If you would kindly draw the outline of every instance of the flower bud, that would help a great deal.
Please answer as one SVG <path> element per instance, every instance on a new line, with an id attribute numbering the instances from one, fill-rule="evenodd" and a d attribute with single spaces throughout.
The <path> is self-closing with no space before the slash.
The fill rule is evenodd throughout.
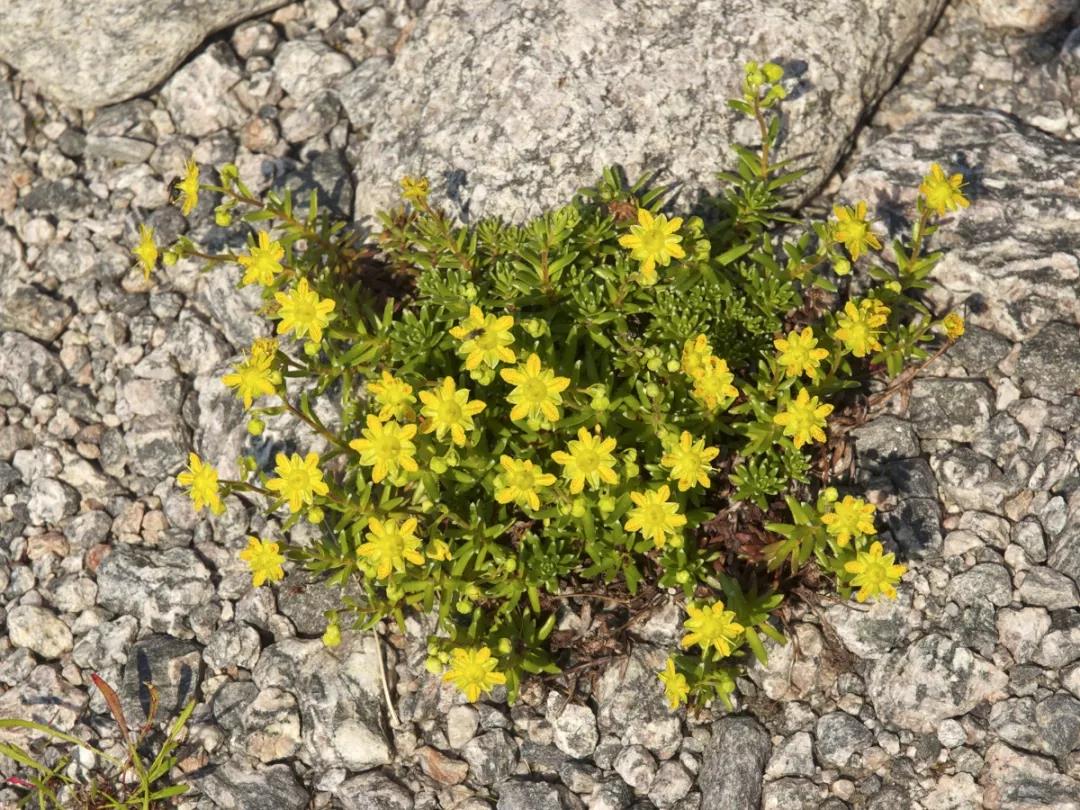
<path id="1" fill-rule="evenodd" d="M 499 639 L 497 646 L 498 652 L 502 655 L 509 655 L 513 650 L 513 645 L 510 639 L 506 637 L 503 637 Z"/>
<path id="2" fill-rule="evenodd" d="M 839 494 L 835 487 L 827 487 L 821 494 L 824 501 L 831 504 L 838 500 Z"/>
<path id="3" fill-rule="evenodd" d="M 425 668 L 431 675 L 439 676 L 443 670 L 443 664 L 437 656 L 428 656 L 425 661 Z"/>
<path id="4" fill-rule="evenodd" d="M 252 417 L 247 424 L 247 430 L 250 435 L 255 436 L 260 436 L 264 432 L 265 424 L 262 420 L 256 417 Z"/>
<path id="5" fill-rule="evenodd" d="M 681 367 L 681 363 L 677 360 L 671 360 L 667 362 L 666 368 L 669 373 L 676 373 L 680 371 Z"/>
<path id="6" fill-rule="evenodd" d="M 685 570 L 680 570 L 676 573 L 675 578 L 676 582 L 681 585 L 688 583 L 690 580 L 690 574 Z"/>
<path id="7" fill-rule="evenodd" d="M 584 516 L 587 510 L 586 504 L 584 498 L 577 498 L 572 502 L 571 515 L 576 518 L 580 518 Z"/>
<path id="8" fill-rule="evenodd" d="M 608 494 L 600 498 L 598 505 L 600 511 L 604 514 L 609 514 L 613 512 L 616 506 L 616 499 Z"/>
<path id="9" fill-rule="evenodd" d="M 322 641 L 326 647 L 331 648 L 339 646 L 341 642 L 341 634 L 339 624 L 333 623 L 328 625 L 322 637 Z"/>
<path id="10" fill-rule="evenodd" d="M 229 227 L 232 223 L 232 214 L 230 210 L 226 208 L 219 207 L 215 209 L 215 224 L 219 227 Z"/>
<path id="11" fill-rule="evenodd" d="M 834 271 L 837 275 L 842 276 L 849 274 L 851 271 L 851 263 L 846 259 L 840 258 L 833 261 L 833 267 Z"/>
<path id="12" fill-rule="evenodd" d="M 308 341 L 304 343 L 303 352 L 309 357 L 313 357 L 319 353 L 320 345 L 312 341 Z"/>
<path id="13" fill-rule="evenodd" d="M 319 524 L 324 520 L 325 516 L 324 510 L 320 507 L 314 506 L 307 511 L 307 520 L 312 524 Z"/>
<path id="14" fill-rule="evenodd" d="M 473 603 L 467 599 L 461 599 L 456 604 L 456 610 L 461 614 L 467 614 L 473 611 Z"/>

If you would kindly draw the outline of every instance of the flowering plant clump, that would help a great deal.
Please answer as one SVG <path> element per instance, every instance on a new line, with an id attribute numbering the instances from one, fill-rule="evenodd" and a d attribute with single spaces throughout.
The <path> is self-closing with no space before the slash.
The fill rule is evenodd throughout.
<path id="1" fill-rule="evenodd" d="M 302 564 L 337 586 L 356 579 L 364 596 L 335 611 L 325 641 L 340 642 L 339 618 L 351 614 L 362 629 L 413 611 L 435 612 L 439 629 L 428 641 L 428 666 L 474 700 L 502 685 L 513 700 L 527 674 L 555 674 L 591 651 L 598 660 L 620 645 L 618 631 L 668 592 L 684 603 L 685 635 L 658 680 L 672 706 L 728 699 L 749 655 L 765 662 L 764 636 L 783 644 L 774 614 L 792 585 L 831 581 L 843 597 L 892 596 L 905 570 L 876 538 L 875 506 L 831 486 L 832 457 L 859 413 L 869 379 L 896 377 L 936 339 L 943 349 L 963 333 L 959 315 L 936 320 L 917 297 L 939 256 L 925 247 L 941 216 L 966 204 L 960 179 L 928 166 L 910 239 L 894 241 L 888 264 L 864 202 L 837 206 L 831 219 L 804 225 L 781 210 L 783 189 L 801 175 L 774 161 L 784 77 L 779 66 L 750 64 L 735 108 L 761 126 L 758 148 L 736 146 L 737 170 L 719 175 L 727 190 L 714 200 L 710 219 L 661 214 L 665 193 L 643 181 L 628 185 L 614 169 L 568 204 L 520 226 L 494 220 L 458 227 L 430 201 L 425 179 L 405 178 L 402 206 L 381 215 L 378 235 L 366 242 L 320 212 L 314 194 L 301 215 L 287 191 L 257 199 L 227 164 L 215 184 L 201 183 L 191 163 L 177 201 L 188 212 L 199 194 L 216 194 L 219 226 L 236 221 L 247 233 L 247 250 L 206 255 L 184 238 L 161 251 L 166 264 L 187 256 L 234 267 L 240 285 L 260 285 L 276 337 L 259 339 L 223 380 L 249 412 L 251 433 L 260 434 L 266 417 L 286 413 L 308 424 L 324 444 L 276 455 L 271 469 L 245 457 L 233 478 L 194 455 L 180 479 L 197 505 L 219 513 L 225 493 L 249 495 L 283 516 L 285 531 L 302 519 L 317 525 L 321 540 L 294 545 L 285 537 L 251 538 L 243 553 L 257 584 L 281 580 L 287 564 Z M 623 611 L 625 620 L 554 631 L 567 609 L 589 601 Z M 147 228 L 134 251 L 143 269 L 152 269 L 159 253 Z M 336 406 L 335 419 L 319 419 L 312 403 L 319 398 Z M 850 279 L 859 266 L 867 279 L 855 295 Z"/>

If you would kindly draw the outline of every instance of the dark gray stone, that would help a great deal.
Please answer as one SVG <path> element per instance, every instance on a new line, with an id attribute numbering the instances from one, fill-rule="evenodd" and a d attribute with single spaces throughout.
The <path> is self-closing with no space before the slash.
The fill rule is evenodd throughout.
<path id="1" fill-rule="evenodd" d="M 150 684 L 156 689 L 160 702 L 155 722 L 166 722 L 177 715 L 190 700 L 195 699 L 202 676 L 201 650 L 196 643 L 161 634 L 155 634 L 138 641 L 130 648 L 123 674 L 123 681 L 119 693 L 126 717 L 134 724 L 147 721 L 151 703 Z"/>
<path id="2" fill-rule="evenodd" d="M 414 803 L 412 794 L 398 783 L 378 771 L 373 771 L 349 779 L 341 783 L 333 792 L 340 803 L 342 810 L 412 810 Z"/>
<path id="3" fill-rule="evenodd" d="M 1038 333 L 1024 341 L 1020 351 L 1017 370 L 1025 388 L 1034 396 L 1055 400 L 1063 396 L 1076 395 L 1080 392 L 1080 330 L 1076 325 L 1058 321 L 1054 321 L 1044 326 Z"/>
<path id="4" fill-rule="evenodd" d="M 882 415 L 852 431 L 860 468 L 876 473 L 883 464 L 892 461 L 919 457 L 920 451 L 917 437 L 914 430 L 909 422 L 890 415 Z"/>
<path id="5" fill-rule="evenodd" d="M 705 750 L 699 780 L 704 806 L 714 810 L 741 810 L 757 807 L 761 798 L 762 778 L 771 747 L 769 734 L 754 718 L 743 716 L 725 717 L 713 724 L 711 738 Z"/>
<path id="6" fill-rule="evenodd" d="M 970 442 L 987 428 L 993 410 L 994 394 L 987 384 L 980 381 L 958 380 L 943 378 L 919 378 L 913 383 L 910 402 L 910 418 L 920 438 L 946 439 L 958 442 Z"/>
<path id="7" fill-rule="evenodd" d="M 961 606 L 967 606 L 987 601 L 998 607 L 1007 606 L 1012 600 L 1012 584 L 1008 571 L 1004 566 L 988 563 L 976 565 L 953 578 L 948 584 L 947 597 Z"/>
<path id="8" fill-rule="evenodd" d="M 837 711 L 820 717 L 815 728 L 816 743 L 814 747 L 817 758 L 823 766 L 842 769 L 846 766 L 853 755 L 864 750 L 873 743 L 873 733 L 856 718 L 842 711 Z"/>
<path id="9" fill-rule="evenodd" d="M 63 331 L 74 314 L 72 307 L 66 302 L 50 295 L 36 287 L 28 285 L 17 285 L 0 294 L 0 330 L 11 330 L 21 332 L 31 337 L 48 343 L 56 339 Z"/>
<path id="10" fill-rule="evenodd" d="M 235 757 L 227 762 L 193 778 L 197 787 L 218 806 L 230 810 L 304 810 L 310 800 L 310 795 L 301 785 L 288 765 L 280 764 L 254 768 L 245 757 Z"/>
<path id="11" fill-rule="evenodd" d="M 192 637 L 188 621 L 190 613 L 200 607 L 216 602 L 209 571 L 194 552 L 185 548 L 146 552 L 120 546 L 113 549 L 99 567 L 97 574 L 99 604 L 115 613 L 136 616 L 144 627 L 175 636 Z"/>
<path id="12" fill-rule="evenodd" d="M 468 742 L 462 749 L 461 754 L 470 765 L 469 778 L 474 782 L 481 785 L 492 785 L 510 776 L 513 772 L 518 760 L 518 752 L 516 743 L 504 730 L 496 729 L 479 735 Z"/>
<path id="13" fill-rule="evenodd" d="M 581 800 L 560 784 L 513 779 L 500 784 L 497 789 L 498 795 L 497 810 L 578 810 L 585 807 Z"/>

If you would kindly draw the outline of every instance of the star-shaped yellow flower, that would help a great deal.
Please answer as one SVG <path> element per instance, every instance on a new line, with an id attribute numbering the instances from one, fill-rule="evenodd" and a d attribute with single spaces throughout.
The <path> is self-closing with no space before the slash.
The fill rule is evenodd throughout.
<path id="1" fill-rule="evenodd" d="M 658 678 L 664 686 L 665 696 L 668 700 L 670 709 L 674 711 L 685 701 L 689 693 L 689 687 L 685 676 L 676 670 L 674 659 L 669 657 L 666 663 L 665 670 L 659 674 Z"/>
<path id="2" fill-rule="evenodd" d="M 304 504 L 312 505 L 315 495 L 326 496 L 329 491 L 328 485 L 324 482 L 322 473 L 318 467 L 319 457 L 318 453 L 310 452 L 303 458 L 297 453 L 293 453 L 290 458 L 283 453 L 278 453 L 275 457 L 277 477 L 269 480 L 266 485 L 267 489 L 277 493 L 289 503 L 290 511 L 294 513 L 300 511 Z"/>
<path id="3" fill-rule="evenodd" d="M 851 584 L 859 588 L 856 597 L 857 601 L 862 602 L 875 595 L 880 594 L 890 598 L 895 598 L 896 594 L 895 586 L 907 570 L 906 565 L 894 564 L 895 554 L 883 554 L 883 545 L 876 540 L 868 550 L 857 552 L 856 560 L 845 563 L 845 569 L 848 573 L 857 575 L 851 579 Z"/>
<path id="4" fill-rule="evenodd" d="M 882 347 L 878 340 L 881 327 L 886 324 L 890 310 L 884 303 L 876 299 L 863 299 L 858 306 L 850 299 L 845 305 L 844 312 L 837 319 L 838 328 L 832 333 L 855 357 L 860 358 L 872 351 L 879 351 Z"/>
<path id="5" fill-rule="evenodd" d="M 241 286 L 257 283 L 263 286 L 270 286 L 282 269 L 281 259 L 286 255 L 283 246 L 277 241 L 271 241 L 269 234 L 265 231 L 258 231 L 258 245 L 250 248 L 248 255 L 238 256 L 237 261 L 246 270 L 241 282 Z"/>
<path id="6" fill-rule="evenodd" d="M 619 237 L 619 244 L 631 251 L 631 258 L 640 262 L 639 281 L 643 286 L 653 286 L 659 281 L 655 266 L 667 267 L 672 258 L 681 259 L 685 257 L 685 251 L 680 244 L 682 237 L 676 234 L 682 223 L 682 218 L 676 217 L 669 221 L 665 215 L 654 215 L 644 208 L 639 208 L 637 214 L 638 224 L 630 226 L 630 233 Z"/>
<path id="7" fill-rule="evenodd" d="M 578 439 L 568 442 L 568 452 L 558 451 L 552 453 L 552 459 L 563 467 L 563 477 L 570 481 L 570 494 L 582 493 L 586 480 L 594 490 L 600 488 L 603 482 L 615 485 L 618 481 L 618 476 L 613 469 L 615 462 L 612 452 L 616 446 L 616 440 L 594 435 L 582 426 L 577 433 Z"/>
<path id="8" fill-rule="evenodd" d="M 467 389 L 457 389 L 454 380 L 450 377 L 446 377 L 440 386 L 433 391 L 420 391 L 419 396 L 423 406 L 421 413 L 426 418 L 423 425 L 423 433 L 434 433 L 441 442 L 448 432 L 454 444 L 461 447 L 466 443 L 466 430 L 471 431 L 474 427 L 473 417 L 483 411 L 487 404 L 482 401 L 469 399 L 470 393 Z"/>
<path id="9" fill-rule="evenodd" d="M 555 476 L 545 472 L 528 460 L 514 459 L 506 455 L 501 455 L 500 460 L 502 471 L 496 478 L 495 498 L 498 503 L 503 504 L 514 502 L 521 506 L 527 506 L 535 511 L 540 509 L 539 491 L 555 483 Z"/>
<path id="10" fill-rule="evenodd" d="M 695 441 L 688 431 L 683 431 L 678 444 L 671 448 L 661 459 L 661 465 L 671 471 L 671 477 L 677 481 L 679 491 L 684 492 L 697 485 L 708 487 L 712 461 L 720 453 L 717 447 L 705 447 L 705 439 Z"/>
<path id="11" fill-rule="evenodd" d="M 850 254 L 852 261 L 857 261 L 866 249 L 881 250 L 881 243 L 877 237 L 870 229 L 870 223 L 866 220 L 867 206 L 865 202 L 861 201 L 856 204 L 854 209 L 844 206 L 834 206 L 834 214 L 837 221 L 832 228 L 834 238 L 843 244 Z"/>
<path id="12" fill-rule="evenodd" d="M 710 606 L 687 605 L 689 617 L 684 623 L 684 628 L 690 632 L 679 642 L 683 648 L 697 644 L 705 652 L 711 647 L 722 657 L 730 655 L 744 631 L 744 627 L 735 621 L 736 613 L 726 610 L 723 601 L 718 601 Z"/>
<path id="13" fill-rule="evenodd" d="M 796 448 L 800 448 L 805 444 L 812 441 L 824 442 L 826 438 L 823 428 L 826 424 L 826 418 L 833 410 L 833 404 L 821 404 L 817 396 L 811 397 L 807 389 L 801 388 L 795 400 L 790 400 L 784 411 L 775 415 L 772 422 L 784 427 L 784 435 L 791 437 Z"/>
<path id="14" fill-rule="evenodd" d="M 832 511 L 823 515 L 821 519 L 829 534 L 836 538 L 837 545 L 846 546 L 854 536 L 871 535 L 877 533 L 874 521 L 875 506 L 857 498 L 847 495 L 844 499 L 833 504 Z"/>
<path id="15" fill-rule="evenodd" d="M 685 341 L 681 358 L 681 365 L 684 372 L 693 379 L 703 374 L 706 370 L 706 364 L 712 353 L 712 348 L 705 334 L 699 334 L 695 338 Z"/>
<path id="16" fill-rule="evenodd" d="M 919 187 L 919 192 L 925 197 L 928 207 L 940 215 L 970 206 L 962 191 L 965 182 L 963 176 L 957 173 L 950 176 L 946 176 L 941 166 L 935 163 L 931 167 L 930 171 L 924 178 Z"/>
<path id="17" fill-rule="evenodd" d="M 483 365 L 494 370 L 500 362 L 513 363 L 516 359 L 515 352 L 508 347 L 515 341 L 511 330 L 515 322 L 512 316 L 506 315 L 500 317 L 489 313 L 485 315 L 479 307 L 472 305 L 468 316 L 460 325 L 449 330 L 451 336 L 461 341 L 457 352 L 465 358 L 465 370 L 473 371 Z"/>
<path id="18" fill-rule="evenodd" d="M 413 414 L 410 406 L 416 402 L 412 386 L 398 379 L 384 369 L 381 375 L 381 380 L 377 382 L 369 382 L 367 388 L 380 407 L 378 415 L 381 420 L 393 419 L 405 419 L 412 418 Z"/>
<path id="19" fill-rule="evenodd" d="M 494 686 L 506 683 L 506 676 L 498 670 L 498 661 L 492 657 L 491 651 L 487 646 L 477 648 L 457 648 L 452 651 L 451 666 L 443 676 L 445 681 L 452 683 L 463 692 L 468 702 L 476 702 L 482 694 L 491 690 Z"/>
<path id="20" fill-rule="evenodd" d="M 280 320 L 277 329 L 278 335 L 293 332 L 298 339 L 302 339 L 306 334 L 315 343 L 321 342 L 323 330 L 328 326 L 335 304 L 333 300 L 320 298 L 317 292 L 311 289 L 306 279 L 300 279 L 295 289 L 285 293 L 281 292 L 275 293 L 275 298 L 280 306 L 279 314 Z"/>
<path id="21" fill-rule="evenodd" d="M 371 481 L 378 483 L 388 476 L 395 477 L 400 471 L 415 472 L 419 469 L 414 457 L 416 448 L 411 439 L 416 435 L 417 429 L 413 424 L 402 426 L 393 421 L 384 423 L 374 414 L 369 414 L 366 420 L 367 428 L 362 431 L 362 438 L 349 441 L 349 447 L 360 454 L 360 464 L 373 467 Z"/>
<path id="22" fill-rule="evenodd" d="M 256 397 L 273 395 L 281 381 L 281 374 L 273 368 L 276 347 L 272 350 L 257 343 L 252 349 L 251 353 L 233 372 L 223 376 L 222 381 L 227 387 L 236 389 L 238 395 L 242 398 L 245 409 L 249 409 Z"/>
<path id="23" fill-rule="evenodd" d="M 965 323 L 963 317 L 955 312 L 951 312 L 942 319 L 942 324 L 946 331 L 946 334 L 949 340 L 955 341 L 962 337 L 965 331 Z"/>
<path id="24" fill-rule="evenodd" d="M 414 518 L 407 519 L 399 525 L 396 520 L 388 519 L 384 521 L 370 516 L 367 527 L 366 542 L 357 548 L 358 555 L 371 561 L 378 579 L 387 579 L 394 570 L 403 573 L 407 561 L 417 565 L 424 565 L 424 558 L 420 551 L 420 541 L 415 535 L 418 521 Z"/>
<path id="25" fill-rule="evenodd" d="M 205 507 L 209 507 L 212 513 L 221 514 L 224 510 L 224 506 L 220 498 L 218 472 L 213 466 L 202 461 L 196 453 L 190 453 L 188 469 L 177 476 L 177 482 L 182 486 L 190 488 L 190 495 L 196 512 L 200 511 Z"/>
<path id="26" fill-rule="evenodd" d="M 556 422 L 560 416 L 558 406 L 562 403 L 561 394 L 570 384 L 570 379 L 565 377 L 556 377 L 554 371 L 542 368 L 540 359 L 536 353 L 531 353 L 525 364 L 513 369 L 504 369 L 500 372 L 503 380 L 516 388 L 507 396 L 507 401 L 513 405 L 510 416 L 514 421 L 526 418 L 538 421 L 543 418 L 550 422 Z"/>
<path id="27" fill-rule="evenodd" d="M 176 187 L 180 197 L 181 210 L 184 216 L 189 215 L 196 206 L 198 201 L 199 187 L 199 169 L 194 160 L 187 160 L 184 178 L 178 182 Z"/>
<path id="28" fill-rule="evenodd" d="M 636 507 L 629 511 L 624 527 L 629 532 L 639 532 L 645 537 L 652 540 L 656 548 L 664 548 L 669 535 L 673 548 L 682 547 L 683 540 L 678 530 L 687 523 L 686 517 L 678 513 L 678 504 L 669 501 L 670 489 L 664 484 L 656 490 L 630 493 L 630 498 Z"/>
<path id="29" fill-rule="evenodd" d="M 144 224 L 139 224 L 140 243 L 131 251 L 138 259 L 144 274 L 144 278 L 148 280 L 157 263 L 159 252 L 154 240 L 154 232 L 152 228 Z"/>
<path id="30" fill-rule="evenodd" d="M 821 361 L 830 355 L 828 350 L 816 348 L 817 342 L 811 327 L 807 326 L 801 332 L 793 330 L 788 334 L 787 338 L 778 338 L 774 340 L 774 345 L 779 352 L 778 362 L 785 367 L 785 372 L 787 376 L 794 378 L 805 374 L 812 379 L 816 378 Z"/>
<path id="31" fill-rule="evenodd" d="M 287 559 L 279 553 L 279 544 L 275 542 L 265 541 L 253 536 L 248 536 L 248 546 L 238 554 L 239 558 L 248 563 L 252 573 L 253 587 L 259 587 L 267 581 L 276 582 L 284 578 L 283 562 Z"/>
<path id="32" fill-rule="evenodd" d="M 694 387 L 691 394 L 710 411 L 726 406 L 738 396 L 738 389 L 733 385 L 734 375 L 729 371 L 726 360 L 711 355 L 705 359 L 700 372 L 694 378 Z"/>

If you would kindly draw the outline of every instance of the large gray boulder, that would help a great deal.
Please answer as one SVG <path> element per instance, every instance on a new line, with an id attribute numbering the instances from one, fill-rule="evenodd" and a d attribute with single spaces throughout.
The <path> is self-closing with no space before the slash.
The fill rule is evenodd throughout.
<path id="1" fill-rule="evenodd" d="M 209 34 L 259 13 L 284 5 L 285 0 L 96 0 L 5 0 L 0 28 L 0 60 L 6 61 L 57 101 L 86 109 L 112 104 L 147 91 L 163 81 Z"/>
<path id="2" fill-rule="evenodd" d="M 714 172 L 732 165 L 729 143 L 756 139 L 756 126 L 740 123 L 725 101 L 739 93 L 745 62 L 775 60 L 785 65 L 790 75 L 783 157 L 801 156 L 811 171 L 805 187 L 815 187 L 831 172 L 863 114 L 891 84 L 942 8 L 942 0 L 799 0 L 631 1 L 437 0 L 431 3 L 376 94 L 363 103 L 381 111 L 360 149 L 356 180 L 358 217 L 395 203 L 401 175 L 423 173 L 462 220 L 495 214 L 516 221 L 568 200 L 577 188 L 596 182 L 604 165 L 619 163 L 633 176 L 644 170 L 663 170 L 661 179 L 685 183 L 688 195 L 700 187 L 715 189 Z"/>
<path id="3" fill-rule="evenodd" d="M 1028 338 L 1050 321 L 1080 322 L 1080 143 L 1060 140 L 998 112 L 966 108 L 929 114 L 870 146 L 853 163 L 839 193 L 840 200 L 868 200 L 874 213 L 892 227 L 913 215 L 915 194 L 921 177 L 935 161 L 948 172 L 965 174 L 971 206 L 949 216 L 949 222 L 935 234 L 932 247 L 945 249 L 945 256 L 934 272 L 928 297 L 941 309 L 952 306 L 962 310 L 969 321 L 1018 341 Z"/>

